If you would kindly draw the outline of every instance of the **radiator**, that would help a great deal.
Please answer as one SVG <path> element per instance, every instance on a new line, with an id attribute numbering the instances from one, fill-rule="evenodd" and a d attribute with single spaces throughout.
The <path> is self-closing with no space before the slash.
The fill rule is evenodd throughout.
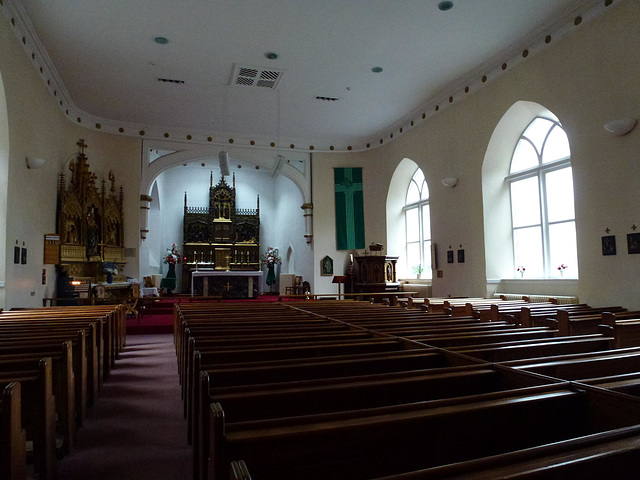
<path id="1" fill-rule="evenodd" d="M 542 302 L 548 302 L 550 301 L 559 305 L 575 304 L 579 302 L 578 297 L 574 296 L 541 295 L 514 294 L 510 293 L 494 293 L 494 298 L 502 298 L 505 300 L 520 300 L 526 297 L 529 301 L 533 303 Z"/>

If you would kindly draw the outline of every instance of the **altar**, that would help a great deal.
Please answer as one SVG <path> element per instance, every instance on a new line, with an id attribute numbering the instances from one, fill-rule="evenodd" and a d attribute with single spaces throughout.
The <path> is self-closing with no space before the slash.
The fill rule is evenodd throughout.
<path id="1" fill-rule="evenodd" d="M 263 293 L 262 279 L 263 275 L 263 271 L 223 271 L 210 269 L 212 270 L 200 270 L 191 272 L 191 296 L 220 296 L 226 298 L 254 298 Z"/>

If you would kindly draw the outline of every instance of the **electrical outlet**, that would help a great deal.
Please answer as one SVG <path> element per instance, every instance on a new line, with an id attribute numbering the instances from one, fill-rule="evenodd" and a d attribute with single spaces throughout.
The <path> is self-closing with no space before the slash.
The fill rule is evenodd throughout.
<path id="1" fill-rule="evenodd" d="M 30 292 L 31 297 L 32 296 L 35 296 L 36 292 L 34 291 Z"/>

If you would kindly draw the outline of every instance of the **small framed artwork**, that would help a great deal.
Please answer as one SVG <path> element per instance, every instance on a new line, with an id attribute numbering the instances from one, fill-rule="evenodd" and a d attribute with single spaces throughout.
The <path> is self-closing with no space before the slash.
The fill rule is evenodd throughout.
<path id="1" fill-rule="evenodd" d="M 333 260 L 327 254 L 321 261 L 321 275 L 324 276 L 329 276 L 333 275 Z"/>
<path id="2" fill-rule="evenodd" d="M 26 247 L 22 247 L 21 252 L 21 264 L 27 264 L 27 249 Z"/>
<path id="3" fill-rule="evenodd" d="M 14 249 L 14 264 L 19 264 L 20 262 L 20 254 L 21 256 L 20 248 L 19 246 L 15 246 Z"/>
<path id="4" fill-rule="evenodd" d="M 605 256 L 612 255 L 616 255 L 616 242 L 615 235 L 610 235 L 606 236 L 602 236 L 602 255 Z"/>
<path id="5" fill-rule="evenodd" d="M 454 263 L 454 251 L 452 250 L 448 250 L 447 253 L 447 263 L 451 264 Z"/>
<path id="6" fill-rule="evenodd" d="M 628 254 L 640 254 L 640 233 L 632 233 L 628 234 L 627 233 Z"/>
<path id="7" fill-rule="evenodd" d="M 460 249 L 457 251 L 458 263 L 465 263 L 465 254 L 464 249 Z"/>

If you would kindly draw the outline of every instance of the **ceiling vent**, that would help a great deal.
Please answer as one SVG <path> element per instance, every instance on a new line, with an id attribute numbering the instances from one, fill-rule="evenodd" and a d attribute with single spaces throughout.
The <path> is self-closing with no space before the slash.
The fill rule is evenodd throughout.
<path id="1" fill-rule="evenodd" d="M 249 67 L 236 64 L 234 67 L 233 73 L 230 84 L 233 85 L 252 86 L 276 89 L 284 73 L 283 71 L 271 69 L 263 69 L 256 67 Z"/>
<path id="2" fill-rule="evenodd" d="M 177 84 L 181 84 L 179 85 L 186 83 L 182 80 L 173 79 L 163 78 L 158 78 L 158 82 L 162 83 Z"/>
<path id="3" fill-rule="evenodd" d="M 335 97 L 320 96 L 316 96 L 315 99 L 317 100 L 329 102 L 334 102 L 339 100 L 339 98 Z"/>

